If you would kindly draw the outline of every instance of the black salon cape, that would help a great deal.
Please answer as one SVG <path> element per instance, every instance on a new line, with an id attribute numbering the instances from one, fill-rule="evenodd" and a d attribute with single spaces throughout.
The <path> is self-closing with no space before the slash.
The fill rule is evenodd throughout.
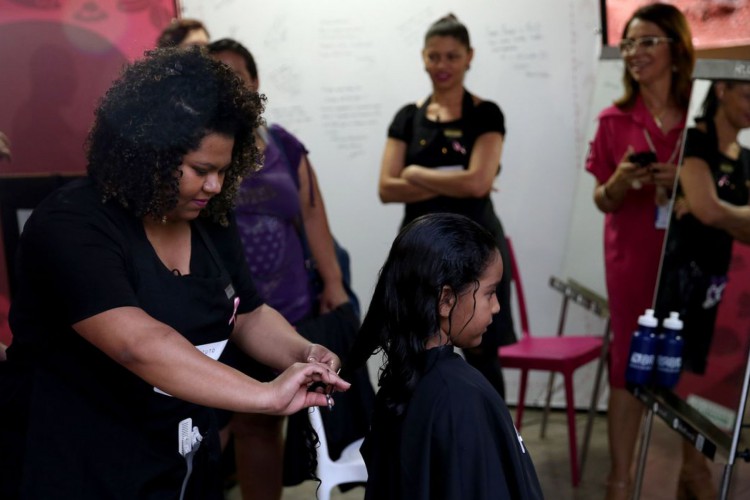
<path id="1" fill-rule="evenodd" d="M 405 415 L 400 420 L 386 412 L 381 392 L 378 396 L 372 427 L 361 450 L 368 469 L 366 500 L 430 500 L 539 499 L 543 497 L 531 458 L 516 431 L 505 403 L 482 375 L 447 346 L 427 351 L 427 371 L 417 386 Z"/>

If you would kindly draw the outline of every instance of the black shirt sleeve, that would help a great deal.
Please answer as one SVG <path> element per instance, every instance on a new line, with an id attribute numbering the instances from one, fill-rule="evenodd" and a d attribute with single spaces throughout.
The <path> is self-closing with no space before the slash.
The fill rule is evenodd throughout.
<path id="1" fill-rule="evenodd" d="M 491 101 L 481 101 L 475 108 L 472 122 L 476 128 L 477 132 L 477 136 L 487 132 L 498 132 L 504 136 L 506 132 L 504 120 L 504 116 L 498 105 Z"/>
<path id="2" fill-rule="evenodd" d="M 396 114 L 388 130 L 388 137 L 401 140 L 408 143 L 410 142 L 413 134 L 414 122 L 414 116 L 417 110 L 417 105 L 412 103 L 404 106 Z"/>
<path id="3" fill-rule="evenodd" d="M 690 128 L 687 132 L 685 143 L 683 156 L 684 158 L 693 157 L 699 158 L 707 162 L 711 166 L 712 164 L 711 157 L 712 151 L 716 148 L 712 148 L 710 138 L 708 134 L 696 128 Z"/>
<path id="4" fill-rule="evenodd" d="M 125 221 L 113 219 L 89 189 L 64 189 L 54 194 L 50 202 L 37 207 L 25 226 L 19 248 L 19 263 L 22 273 L 28 281 L 29 294 L 37 296 L 41 314 L 52 311 L 69 325 L 110 309 L 127 306 L 138 306 L 138 301 L 129 277 L 128 267 L 129 255 L 127 240 L 120 228 Z M 79 197 L 76 202 L 69 201 L 71 197 Z"/>

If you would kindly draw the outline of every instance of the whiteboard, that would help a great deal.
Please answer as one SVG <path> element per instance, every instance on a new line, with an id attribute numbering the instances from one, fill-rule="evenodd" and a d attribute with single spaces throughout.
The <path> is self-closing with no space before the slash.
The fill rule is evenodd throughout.
<path id="1" fill-rule="evenodd" d="M 561 271 L 581 158 L 585 152 L 585 136 L 600 42 L 598 0 L 539 0 L 533 3 L 510 0 L 437 0 L 381 1 L 341 0 L 262 2 L 255 0 L 182 0 L 183 16 L 204 20 L 213 39 L 231 36 L 251 49 L 259 67 L 260 91 L 268 96 L 266 121 L 280 124 L 298 136 L 310 151 L 310 159 L 317 172 L 334 235 L 351 252 L 354 289 L 366 308 L 377 277 L 400 223 L 404 207 L 399 204 L 383 205 L 376 196 L 380 162 L 388 126 L 399 107 L 427 96 L 431 86 L 420 59 L 424 33 L 432 22 L 451 11 L 469 28 L 475 55 L 465 83 L 468 90 L 483 98 L 495 101 L 505 113 L 507 133 L 502 159 L 503 169 L 492 198 L 498 213 L 514 244 L 523 275 L 533 329 L 550 332 L 555 331 L 560 296 L 548 287 L 548 277 Z"/>
<path id="2" fill-rule="evenodd" d="M 593 140 L 598 126 L 597 116 L 603 109 L 612 105 L 613 101 L 623 94 L 622 80 L 624 65 L 619 53 L 616 49 L 607 47 L 603 51 L 597 64 L 594 90 L 589 114 L 587 118 L 585 140 L 586 150 L 580 158 L 578 166 L 577 182 L 562 270 L 562 277 L 571 278 L 604 297 L 607 295 L 604 271 L 603 235 L 604 215 L 594 206 L 593 195 L 596 178 L 585 170 L 584 165 L 589 143 Z"/>

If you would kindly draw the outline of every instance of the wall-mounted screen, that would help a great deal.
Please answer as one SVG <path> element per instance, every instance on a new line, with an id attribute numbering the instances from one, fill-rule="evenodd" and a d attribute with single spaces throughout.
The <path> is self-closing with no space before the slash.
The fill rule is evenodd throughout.
<path id="1" fill-rule="evenodd" d="M 683 12 L 689 22 L 695 46 L 699 49 L 703 49 L 744 45 L 750 45 L 750 2 L 729 0 L 674 0 L 670 2 Z M 613 46 L 617 45 L 621 38 L 622 32 L 625 24 L 635 10 L 647 3 L 643 0 L 605 0 L 606 20 L 606 37 L 605 44 Z"/>

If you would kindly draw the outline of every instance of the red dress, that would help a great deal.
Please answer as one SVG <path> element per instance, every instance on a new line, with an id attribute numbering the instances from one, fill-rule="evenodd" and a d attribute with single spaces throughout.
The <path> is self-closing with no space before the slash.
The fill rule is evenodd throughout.
<path id="1" fill-rule="evenodd" d="M 605 215 L 604 240 L 605 268 L 613 337 L 610 347 L 609 371 L 610 385 L 616 388 L 623 388 L 631 334 L 637 326 L 637 318 L 648 308 L 652 307 L 665 230 L 656 228 L 657 206 L 655 200 L 655 186 L 645 185 L 640 189 L 629 189 L 621 208 Z M 684 120 L 667 133 L 661 132 L 639 95 L 633 108 L 625 111 L 613 106 L 606 108 L 600 113 L 597 133 L 590 146 L 585 168 L 594 175 L 600 184 L 605 183 L 614 172 L 630 145 L 635 152 L 654 150 L 660 163 L 677 163 L 681 139 L 685 124 Z"/>

